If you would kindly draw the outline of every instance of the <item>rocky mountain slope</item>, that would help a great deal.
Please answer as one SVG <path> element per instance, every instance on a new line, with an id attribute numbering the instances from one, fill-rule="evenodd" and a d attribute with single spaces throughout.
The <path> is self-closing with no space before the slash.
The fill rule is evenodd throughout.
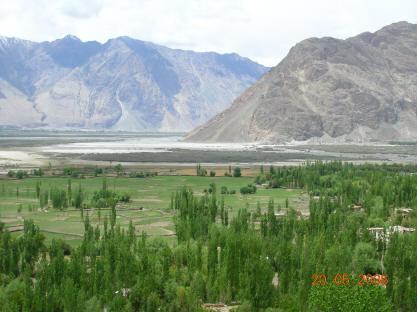
<path id="1" fill-rule="evenodd" d="M 38 43 L 12 38 L 0 37 L 0 126 L 45 127 L 56 128 L 107 129 L 143 131 L 181 131 L 188 130 L 206 121 L 211 117 L 228 107 L 235 97 L 252 84 L 268 69 L 236 54 L 198 53 L 190 51 L 176 50 L 126 37 L 112 39 L 103 44 L 96 42 L 83 42 L 72 35 L 55 41 Z"/>
<path id="2" fill-rule="evenodd" d="M 374 33 L 367 32 L 345 40 L 340 40 L 328 37 L 307 39 L 294 46 L 280 64 L 275 67 L 233 102 L 232 106 L 189 134 L 187 140 L 192 141 L 243 142 L 254 141 L 278 143 L 297 141 L 321 142 L 321 143 L 386 141 L 393 140 L 417 140 L 417 26 L 403 21 L 385 27 Z"/>

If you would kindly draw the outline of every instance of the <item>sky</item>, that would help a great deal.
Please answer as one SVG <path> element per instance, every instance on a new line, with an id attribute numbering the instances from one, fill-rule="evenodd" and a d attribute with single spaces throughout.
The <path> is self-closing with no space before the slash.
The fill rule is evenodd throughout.
<path id="1" fill-rule="evenodd" d="M 83 40 L 96 40 L 100 42 L 119 36 L 127 36 L 168 46 L 174 48 L 225 53 L 234 52 L 268 66 L 275 66 L 297 42 L 310 37 L 330 36 L 343 39 L 367 31 L 375 31 L 386 25 L 403 20 L 417 24 L 417 0 L 412 0 L 0 0 L 0 35 L 38 41 L 50 41 L 71 34 Z"/>

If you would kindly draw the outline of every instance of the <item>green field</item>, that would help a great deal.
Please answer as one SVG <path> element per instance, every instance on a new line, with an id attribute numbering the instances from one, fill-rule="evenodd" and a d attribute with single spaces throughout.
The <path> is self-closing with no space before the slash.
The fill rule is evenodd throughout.
<path id="1" fill-rule="evenodd" d="M 231 217 L 240 208 L 247 207 L 249 211 L 256 209 L 258 201 L 264 211 L 269 200 L 273 199 L 275 204 L 284 206 L 287 198 L 290 206 L 306 210 L 308 203 L 308 197 L 303 194 L 301 190 L 285 189 L 270 189 L 258 188 L 256 194 L 248 195 L 241 195 L 239 189 L 254 181 L 252 177 L 242 177 L 238 178 L 222 177 L 172 176 L 158 176 L 144 178 L 107 177 L 107 184 L 109 189 L 129 194 L 132 198 L 129 203 L 117 206 L 117 222 L 123 227 L 127 227 L 130 221 L 134 224 L 138 234 L 145 232 L 150 236 L 159 236 L 175 242 L 175 232 L 172 220 L 174 212 L 169 209 L 170 205 L 171 194 L 183 186 L 191 187 L 196 195 L 204 196 L 204 190 L 209 188 L 210 183 L 215 183 L 219 194 L 221 186 L 225 186 L 230 190 L 235 190 L 237 194 L 229 195 L 224 195 L 225 206 L 229 209 Z M 58 177 L 44 177 L 42 178 L 29 178 L 21 180 L 7 179 L 0 181 L 0 221 L 6 224 L 7 228 L 16 230 L 13 235 L 20 235 L 19 226 L 23 225 L 24 219 L 33 219 L 49 241 L 55 238 L 62 238 L 72 245 L 77 245 L 83 237 L 84 225 L 79 210 L 70 207 L 62 211 L 53 209 L 50 203 L 48 209 L 40 210 L 39 201 L 36 197 L 36 183 L 40 181 L 42 190 L 49 190 L 52 186 L 66 190 L 69 178 Z M 103 181 L 103 177 L 93 177 L 82 179 L 72 179 L 72 189 L 77 189 L 81 185 L 88 198 L 94 192 L 101 188 Z M 109 209 L 92 209 L 84 211 L 84 216 L 88 214 L 92 225 L 102 224 L 104 217 L 110 213 Z"/>

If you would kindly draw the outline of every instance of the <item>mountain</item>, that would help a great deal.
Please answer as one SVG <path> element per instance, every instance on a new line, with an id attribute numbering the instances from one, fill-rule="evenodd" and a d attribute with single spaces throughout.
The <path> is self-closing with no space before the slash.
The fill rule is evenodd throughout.
<path id="1" fill-rule="evenodd" d="M 206 121 L 217 113 L 223 110 L 247 87 L 255 82 L 268 68 L 235 54 L 200 53 L 173 49 L 127 37 L 121 37 L 109 40 L 103 44 L 94 41 L 84 42 L 76 37 L 69 35 L 61 39 L 50 42 L 34 42 L 12 38 L 0 37 L 0 126 L 127 130 L 132 131 L 181 131 L 188 130 Z"/>
<path id="2" fill-rule="evenodd" d="M 295 45 L 281 62 L 235 100 L 232 106 L 189 134 L 186 141 L 261 142 L 279 143 L 299 141 L 306 141 L 320 143 L 362 142 L 400 140 L 417 140 L 417 26 L 403 21 L 385 27 L 374 33 L 367 32 L 345 40 L 340 40 L 328 37 L 307 39 Z"/>

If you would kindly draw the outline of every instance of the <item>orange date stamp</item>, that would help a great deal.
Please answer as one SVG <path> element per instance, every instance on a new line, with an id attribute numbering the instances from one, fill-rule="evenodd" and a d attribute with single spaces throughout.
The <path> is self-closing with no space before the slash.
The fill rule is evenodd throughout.
<path id="1" fill-rule="evenodd" d="M 358 274 L 357 279 L 352 275 L 345 273 L 339 273 L 334 276 L 327 276 L 324 274 L 316 274 L 316 273 L 312 275 L 312 286 L 323 286 L 331 284 L 338 286 L 347 286 L 351 285 L 366 286 L 370 285 L 379 286 L 386 286 L 388 283 L 388 277 L 384 274 Z"/>

